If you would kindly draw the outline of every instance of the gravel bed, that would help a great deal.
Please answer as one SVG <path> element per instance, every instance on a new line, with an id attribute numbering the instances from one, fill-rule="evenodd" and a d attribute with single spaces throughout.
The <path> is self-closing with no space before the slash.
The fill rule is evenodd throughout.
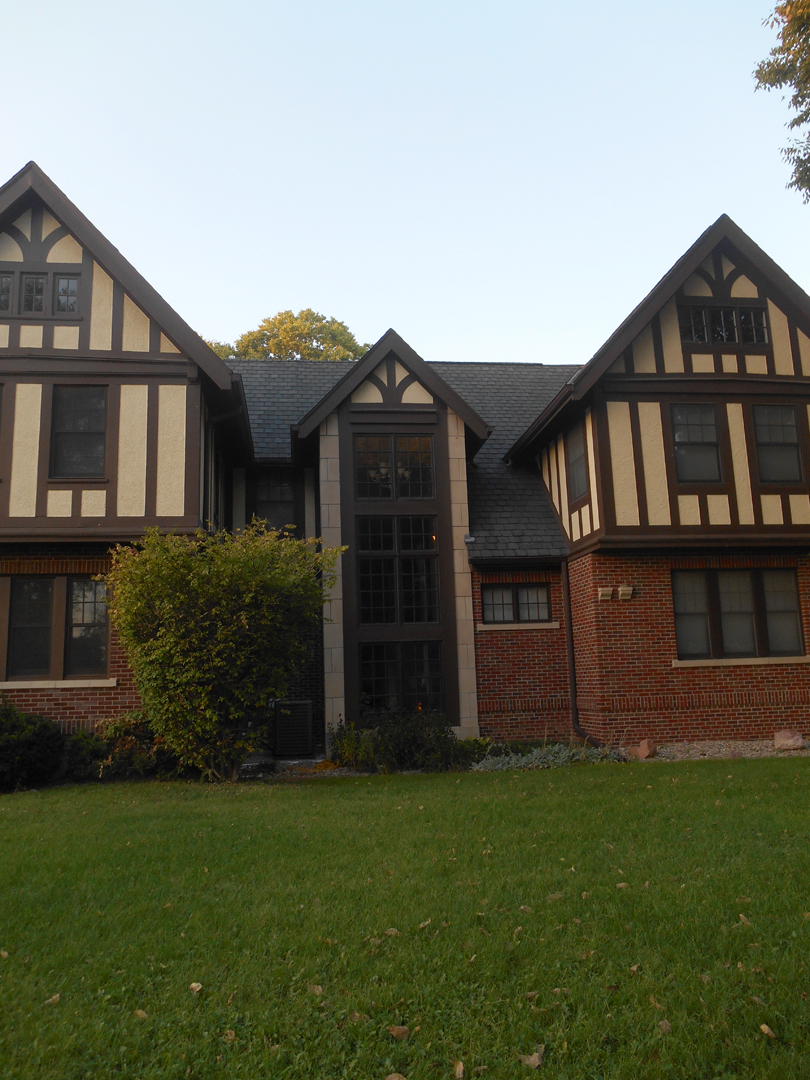
<path id="1" fill-rule="evenodd" d="M 656 757 L 648 760 L 672 761 L 717 758 L 721 759 L 775 757 L 803 757 L 810 756 L 810 746 L 804 749 L 787 751 L 774 749 L 773 739 L 759 740 L 721 740 L 687 741 L 660 745 Z"/>

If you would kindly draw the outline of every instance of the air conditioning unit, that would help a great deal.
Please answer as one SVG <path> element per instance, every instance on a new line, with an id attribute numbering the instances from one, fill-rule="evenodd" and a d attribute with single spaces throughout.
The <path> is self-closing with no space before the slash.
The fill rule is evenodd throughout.
<path id="1" fill-rule="evenodd" d="M 314 751 L 313 726 L 313 710 L 311 701 L 275 701 L 274 706 L 274 756 L 281 758 L 294 758 L 311 756 Z"/>

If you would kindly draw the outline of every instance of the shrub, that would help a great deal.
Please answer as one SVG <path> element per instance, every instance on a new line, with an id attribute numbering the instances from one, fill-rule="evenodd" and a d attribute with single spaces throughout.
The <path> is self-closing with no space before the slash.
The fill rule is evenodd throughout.
<path id="1" fill-rule="evenodd" d="M 154 777 L 164 779 L 175 778 L 189 773 L 188 768 L 182 765 L 177 755 L 170 750 L 164 738 L 154 733 L 144 713 L 135 711 L 97 723 L 97 731 L 104 741 L 105 755 L 99 763 L 98 774 L 101 779 Z"/>
<path id="2" fill-rule="evenodd" d="M 46 783 L 56 774 L 60 767 L 64 751 L 64 737 L 57 724 L 48 718 L 23 712 L 10 702 L 3 700 L 0 706 L 0 791 Z"/>
<path id="3" fill-rule="evenodd" d="M 107 743 L 96 735 L 80 731 L 75 733 L 66 742 L 62 774 L 64 779 L 80 782 L 99 779 L 101 762 L 107 756 Z"/>
<path id="4" fill-rule="evenodd" d="M 472 765 L 472 770 L 484 772 L 499 771 L 510 771 L 518 769 L 542 769 L 560 767 L 585 762 L 624 762 L 625 758 L 620 751 L 606 747 L 597 748 L 579 744 L 549 743 L 538 747 L 525 754 L 516 753 L 498 746 L 497 752 Z"/>
<path id="5" fill-rule="evenodd" d="M 352 723 L 342 723 L 331 734 L 332 758 L 342 764 L 356 769 L 389 772 L 406 770 L 445 771 L 455 768 L 465 768 L 483 749 L 479 746 L 468 748 L 465 740 L 459 740 L 443 715 L 418 711 L 394 711 L 381 715 L 373 727 L 358 728 Z"/>

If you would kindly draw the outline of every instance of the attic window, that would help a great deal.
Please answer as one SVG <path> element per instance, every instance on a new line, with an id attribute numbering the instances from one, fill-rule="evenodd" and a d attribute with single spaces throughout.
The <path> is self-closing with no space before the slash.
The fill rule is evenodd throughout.
<path id="1" fill-rule="evenodd" d="M 46 274 L 25 274 L 23 278 L 23 288 L 22 307 L 23 313 L 45 314 L 45 298 Z"/>
<path id="2" fill-rule="evenodd" d="M 11 311 L 12 283 L 12 275 L 8 274 L 0 274 L 0 312 L 6 313 Z"/>
<path id="3" fill-rule="evenodd" d="M 432 436 L 355 436 L 355 473 L 356 493 L 357 499 L 384 499 L 421 500 L 434 498 Z"/>
<path id="4" fill-rule="evenodd" d="M 767 316 L 764 308 L 753 307 L 690 306 L 679 309 L 679 322 L 682 341 L 693 344 L 727 344 L 760 345 L 769 343 Z"/>

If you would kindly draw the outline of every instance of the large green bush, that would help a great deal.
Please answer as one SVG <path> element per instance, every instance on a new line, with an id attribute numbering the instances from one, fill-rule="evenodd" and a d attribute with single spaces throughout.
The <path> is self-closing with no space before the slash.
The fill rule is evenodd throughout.
<path id="1" fill-rule="evenodd" d="M 25 713 L 4 699 L 0 705 L 0 790 L 12 790 L 46 783 L 53 778 L 59 769 L 63 758 L 65 742 L 64 737 L 56 723 L 45 717 Z"/>
<path id="2" fill-rule="evenodd" d="M 413 770 L 433 772 L 467 767 L 487 750 L 485 740 L 459 740 L 443 715 L 416 710 L 412 712 L 404 711 L 392 711 L 377 718 L 373 727 L 360 728 L 352 723 L 341 723 L 331 734 L 331 756 L 342 765 L 359 770 L 390 772 Z"/>
<path id="3" fill-rule="evenodd" d="M 264 725 L 247 725 L 273 698 L 283 698 L 291 681 L 311 649 L 313 626 L 321 612 L 324 585 L 331 583 L 339 549 L 317 550 L 315 542 L 296 539 L 255 522 L 239 534 L 198 532 L 195 536 L 166 535 L 152 529 L 134 547 L 118 546 L 113 553 L 112 569 L 107 576 L 109 613 L 126 651 L 150 727 L 182 764 L 200 769 L 212 779 L 236 779 L 241 761 L 264 743 L 267 733 Z"/>

